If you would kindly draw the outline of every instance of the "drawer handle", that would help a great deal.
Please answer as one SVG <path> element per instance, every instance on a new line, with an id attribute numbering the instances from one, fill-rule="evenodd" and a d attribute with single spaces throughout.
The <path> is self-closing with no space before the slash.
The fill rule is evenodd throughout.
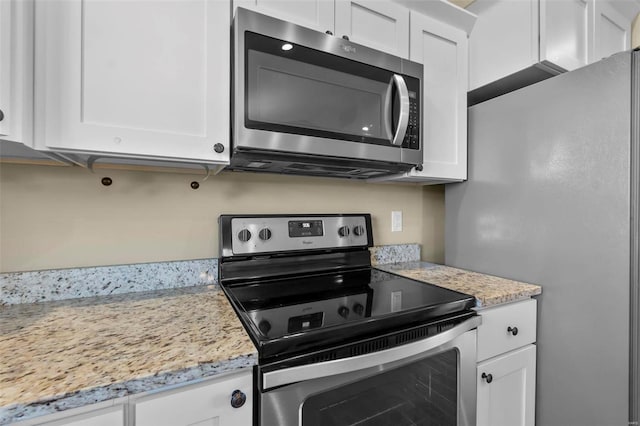
<path id="1" fill-rule="evenodd" d="M 518 333 L 518 328 L 516 327 L 508 327 L 507 331 L 510 333 L 514 336 L 516 336 Z"/>
<path id="2" fill-rule="evenodd" d="M 239 408 L 243 406 L 245 404 L 246 400 L 246 396 L 242 391 L 238 390 L 234 390 L 231 397 L 231 406 L 234 408 Z"/>
<path id="3" fill-rule="evenodd" d="M 481 376 L 481 378 L 485 379 L 486 383 L 491 383 L 493 379 L 492 374 L 487 374 L 483 372 Z"/>

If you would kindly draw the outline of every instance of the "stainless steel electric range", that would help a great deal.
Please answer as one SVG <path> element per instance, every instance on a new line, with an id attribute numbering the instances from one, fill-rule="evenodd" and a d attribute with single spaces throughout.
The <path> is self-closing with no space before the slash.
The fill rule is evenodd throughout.
<path id="1" fill-rule="evenodd" d="M 471 296 L 375 269 L 371 265 L 369 249 L 373 244 L 370 214 L 325 214 L 320 215 L 223 215 L 219 217 L 220 245 L 219 277 L 221 285 L 258 350 L 259 364 L 256 368 L 256 397 L 255 424 L 262 426 L 401 425 L 455 426 L 475 424 L 475 391 L 476 329 L 481 320 L 472 309 L 476 300 Z"/>

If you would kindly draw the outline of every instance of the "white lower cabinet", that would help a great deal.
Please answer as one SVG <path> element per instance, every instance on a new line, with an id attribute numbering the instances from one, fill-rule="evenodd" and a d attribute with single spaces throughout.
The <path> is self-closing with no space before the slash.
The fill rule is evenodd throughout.
<path id="1" fill-rule="evenodd" d="M 245 369 L 238 372 L 228 373 L 198 382 L 158 390 L 139 397 L 135 395 L 105 401 L 98 403 L 26 420 L 16 423 L 21 426 L 196 426 L 253 426 L 253 369 Z"/>
<path id="2" fill-rule="evenodd" d="M 135 426 L 251 426 L 253 410 L 252 373 L 248 371 L 223 377 L 217 380 L 194 385 L 143 397 L 135 402 Z"/>
<path id="3" fill-rule="evenodd" d="M 477 400 L 477 426 L 535 426 L 536 358 L 535 338 L 536 340 L 537 301 L 533 299 L 516 302 L 480 310 L 483 322 L 478 328 Z"/>
<path id="4" fill-rule="evenodd" d="M 49 426 L 125 426 L 124 406 L 120 405 L 120 406 L 88 412 L 84 414 L 70 416 L 59 420 L 42 423 L 34 423 L 38 425 Z"/>
<path id="5" fill-rule="evenodd" d="M 536 346 L 532 344 L 525 347 L 491 359 L 477 365 L 477 426 L 533 426 L 535 422 L 535 392 Z"/>

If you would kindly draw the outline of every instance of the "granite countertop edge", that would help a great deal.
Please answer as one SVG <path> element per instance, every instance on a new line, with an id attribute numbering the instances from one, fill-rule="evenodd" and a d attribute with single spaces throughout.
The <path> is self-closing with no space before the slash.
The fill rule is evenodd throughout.
<path id="1" fill-rule="evenodd" d="M 193 383 L 222 374 L 238 371 L 247 368 L 251 368 L 257 364 L 258 358 L 257 352 L 249 354 L 240 354 L 225 360 L 202 364 L 173 371 L 161 372 L 149 376 L 131 379 L 123 382 L 104 385 L 53 396 L 29 403 L 21 403 L 0 407 L 0 425 L 10 424 L 16 422 L 28 420 L 41 416 L 86 406 L 110 400 L 162 390 L 166 390 L 173 386 Z"/>

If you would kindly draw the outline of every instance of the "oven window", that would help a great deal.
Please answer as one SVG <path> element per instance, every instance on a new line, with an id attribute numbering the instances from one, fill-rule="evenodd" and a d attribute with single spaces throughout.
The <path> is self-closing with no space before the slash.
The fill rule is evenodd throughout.
<path id="1" fill-rule="evenodd" d="M 457 425 L 458 375 L 458 350 L 452 349 L 447 351 L 399 368 L 353 383 L 311 396 L 304 403 L 302 409 L 302 425 L 307 426 L 407 426 L 411 425 L 434 426 L 453 426 Z"/>

